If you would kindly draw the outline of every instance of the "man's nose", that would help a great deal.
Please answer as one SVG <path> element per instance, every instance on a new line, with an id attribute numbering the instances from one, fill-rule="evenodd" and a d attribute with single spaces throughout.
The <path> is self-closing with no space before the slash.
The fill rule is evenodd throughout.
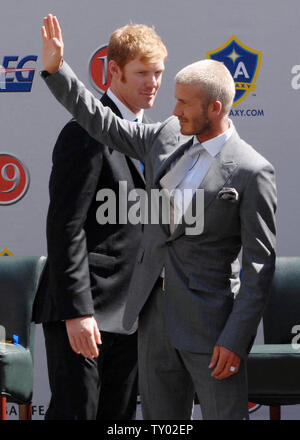
<path id="1" fill-rule="evenodd" d="M 178 104 L 178 102 L 175 106 L 173 111 L 173 115 L 179 117 L 181 114 L 182 113 Z"/>
<path id="2" fill-rule="evenodd" d="M 150 75 L 147 79 L 147 85 L 148 87 L 157 88 L 158 86 L 158 80 L 156 76 L 157 75 Z"/>

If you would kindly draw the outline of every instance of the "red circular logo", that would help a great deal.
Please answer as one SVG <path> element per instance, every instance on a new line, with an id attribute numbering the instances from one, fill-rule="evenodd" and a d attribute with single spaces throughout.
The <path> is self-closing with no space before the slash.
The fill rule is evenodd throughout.
<path id="1" fill-rule="evenodd" d="M 6 153 L 0 153 L 0 205 L 6 205 L 15 203 L 21 199 L 25 194 L 29 186 L 29 174 L 26 168 L 18 158 L 13 155 Z"/>
<path id="2" fill-rule="evenodd" d="M 258 410 L 261 406 L 261 405 L 256 403 L 250 402 L 248 402 L 248 409 L 249 413 L 252 413 Z"/>
<path id="3" fill-rule="evenodd" d="M 107 91 L 110 85 L 111 80 L 109 70 L 108 72 L 107 51 L 107 46 L 103 46 L 95 52 L 90 61 L 89 71 L 91 82 L 93 86 L 96 90 L 102 94 Z"/>

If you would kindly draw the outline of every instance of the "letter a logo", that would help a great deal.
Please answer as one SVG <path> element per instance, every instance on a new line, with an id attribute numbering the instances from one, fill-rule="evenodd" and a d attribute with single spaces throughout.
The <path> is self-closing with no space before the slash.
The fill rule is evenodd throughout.
<path id="1" fill-rule="evenodd" d="M 236 92 L 233 105 L 236 106 L 246 98 L 250 92 L 256 90 L 256 81 L 259 71 L 261 63 L 262 53 L 251 48 L 242 43 L 234 34 L 224 45 L 212 51 L 208 51 L 206 55 L 208 59 L 213 59 L 224 63 L 231 73 L 235 82 Z"/>

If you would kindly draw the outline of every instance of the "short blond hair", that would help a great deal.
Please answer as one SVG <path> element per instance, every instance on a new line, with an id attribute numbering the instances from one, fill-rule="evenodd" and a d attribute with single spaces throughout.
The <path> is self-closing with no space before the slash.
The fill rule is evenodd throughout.
<path id="1" fill-rule="evenodd" d="M 108 61 L 113 60 L 117 63 L 120 68 L 122 68 L 129 62 L 137 58 L 146 63 L 151 63 L 167 57 L 168 53 L 164 44 L 154 28 L 143 24 L 137 24 L 131 23 L 114 31 L 110 38 L 108 49 Z"/>
<path id="2" fill-rule="evenodd" d="M 235 93 L 235 84 L 231 73 L 223 63 L 215 60 L 210 60 L 206 59 L 194 63 L 187 66 L 178 72 L 175 78 L 176 83 L 191 84 L 199 85 L 200 90 L 204 92 L 207 98 L 207 103 L 215 101 L 220 101 L 222 104 L 224 117 L 228 115 L 234 99 Z"/>

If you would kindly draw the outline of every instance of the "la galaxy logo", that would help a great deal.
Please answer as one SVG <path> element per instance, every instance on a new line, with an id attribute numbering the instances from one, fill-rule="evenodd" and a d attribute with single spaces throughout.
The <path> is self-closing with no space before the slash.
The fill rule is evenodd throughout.
<path id="1" fill-rule="evenodd" d="M 260 68 L 262 56 L 262 53 L 251 48 L 242 43 L 234 34 L 232 37 L 222 46 L 214 50 L 208 51 L 206 55 L 208 59 L 216 60 L 224 63 L 231 73 L 235 82 L 236 92 L 233 105 L 235 106 L 239 104 L 252 92 L 256 89 L 256 81 Z"/>
<path id="2" fill-rule="evenodd" d="M 0 252 L 0 256 L 13 256 L 13 253 L 6 248 L 5 248 Z"/>

